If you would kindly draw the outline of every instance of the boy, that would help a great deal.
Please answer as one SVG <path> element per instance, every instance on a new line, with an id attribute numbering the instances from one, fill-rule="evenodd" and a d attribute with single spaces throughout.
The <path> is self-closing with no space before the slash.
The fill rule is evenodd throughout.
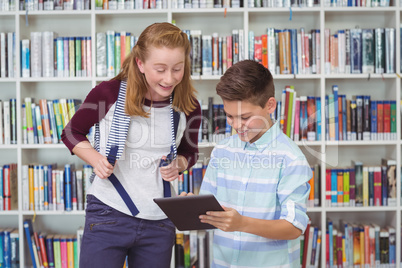
<path id="1" fill-rule="evenodd" d="M 231 66 L 221 78 L 216 88 L 217 94 L 222 98 L 228 122 L 238 133 L 221 142 L 214 148 L 201 188 L 200 194 L 213 194 L 224 208 L 224 212 L 212 211 L 200 216 L 201 221 L 218 227 L 214 234 L 213 257 L 213 267 L 300 267 L 300 236 L 305 230 L 307 225 L 306 204 L 310 189 L 308 182 L 312 176 L 311 168 L 301 150 L 280 130 L 279 123 L 271 120 L 270 114 L 274 112 L 276 105 L 274 94 L 275 90 L 271 73 L 259 63 L 251 60 L 245 60 Z"/>

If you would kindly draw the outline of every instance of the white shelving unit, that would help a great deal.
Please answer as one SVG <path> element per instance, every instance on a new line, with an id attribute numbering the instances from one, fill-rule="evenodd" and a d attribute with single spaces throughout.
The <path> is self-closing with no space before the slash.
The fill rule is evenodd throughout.
<path id="1" fill-rule="evenodd" d="M 339 29 L 359 27 L 364 28 L 391 27 L 396 29 L 396 67 L 398 74 L 358 74 L 324 74 L 323 68 L 324 50 L 322 45 L 321 54 L 321 74 L 301 75 L 274 75 L 277 100 L 285 85 L 294 85 L 298 95 L 315 95 L 325 99 L 325 95 L 331 92 L 332 85 L 338 85 L 340 94 L 346 94 L 349 99 L 353 95 L 371 95 L 373 99 L 397 99 L 397 140 L 391 141 L 349 142 L 345 141 L 333 142 L 323 140 L 312 142 L 297 142 L 307 157 L 310 164 L 321 163 L 321 178 L 325 178 L 325 168 L 350 166 L 352 160 L 360 160 L 366 165 L 379 165 L 382 157 L 397 159 L 397 207 L 324 207 L 308 208 L 308 213 L 314 224 L 319 226 L 324 234 L 326 218 L 331 218 L 335 224 L 341 218 L 351 222 L 366 223 L 374 222 L 382 226 L 391 225 L 396 227 L 397 241 L 397 263 L 401 263 L 401 181 L 401 126 L 400 107 L 401 93 L 400 64 L 400 19 L 402 10 L 398 3 L 391 2 L 391 7 L 379 8 L 346 7 L 342 8 L 320 6 L 312 8 L 264 8 L 192 9 L 178 10 L 169 8 L 164 10 L 134 10 L 114 11 L 106 10 L 66 11 L 18 11 L 0 12 L 0 32 L 15 32 L 18 52 L 20 39 L 29 38 L 32 31 L 53 31 L 60 36 L 92 36 L 92 69 L 95 70 L 95 37 L 97 32 L 104 32 L 108 30 L 129 31 L 138 36 L 146 26 L 152 23 L 175 20 L 177 26 L 183 29 L 201 29 L 203 34 L 211 34 L 216 31 L 221 35 L 229 35 L 233 29 L 244 29 L 245 37 L 245 51 L 248 51 L 247 33 L 251 30 L 257 35 L 264 34 L 267 27 L 284 28 L 305 28 L 307 32 L 313 29 L 321 29 L 321 44 L 324 44 L 324 28 L 330 28 L 332 34 Z M 94 75 L 88 78 L 22 78 L 18 75 L 14 78 L 0 78 L 0 99 L 17 98 L 17 107 L 21 107 L 21 102 L 25 97 L 44 98 L 84 98 L 91 89 L 100 82 L 109 78 Z M 56 163 L 61 166 L 72 162 L 78 167 L 84 163 L 76 157 L 71 156 L 64 145 L 21 145 L 21 110 L 17 109 L 18 145 L 0 145 L 0 165 L 16 162 L 18 166 L 18 179 L 21 186 L 21 165 L 33 163 Z M 66 234 L 74 233 L 78 227 L 84 225 L 84 212 L 37 212 L 34 227 L 37 231 Z M 29 267 L 31 261 L 25 242 L 23 219 L 35 217 L 33 211 L 22 211 L 21 200 L 21 187 L 19 187 L 19 210 L 0 212 L 0 228 L 9 227 L 19 228 L 20 238 L 20 267 Z M 220 77 L 192 77 L 200 98 L 206 103 L 209 96 L 214 96 L 214 102 L 221 103 L 220 99 L 215 93 L 215 86 Z M 208 157 L 211 150 L 211 144 L 200 144 L 201 157 Z M 321 267 L 325 267 L 325 234 L 322 235 Z M 321 205 L 325 192 L 325 180 L 321 180 Z M 320 110 L 324 113 L 324 101 Z M 20 57 L 17 52 L 17 64 Z"/>

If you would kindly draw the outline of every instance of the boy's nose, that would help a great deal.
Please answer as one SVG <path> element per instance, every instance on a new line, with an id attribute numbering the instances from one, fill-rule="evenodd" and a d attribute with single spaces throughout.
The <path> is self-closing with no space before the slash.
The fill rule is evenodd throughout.
<path id="1" fill-rule="evenodd" d="M 235 119 L 233 119 L 232 123 L 232 127 L 237 130 L 238 129 L 240 128 L 242 123 L 241 124 L 241 120 Z"/>

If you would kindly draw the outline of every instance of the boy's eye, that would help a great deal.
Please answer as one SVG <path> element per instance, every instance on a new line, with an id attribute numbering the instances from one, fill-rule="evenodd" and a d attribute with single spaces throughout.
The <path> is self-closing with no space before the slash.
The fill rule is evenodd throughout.
<path id="1" fill-rule="evenodd" d="M 251 117 L 242 117 L 242 120 L 247 120 Z"/>
<path id="2" fill-rule="evenodd" d="M 161 73 L 165 71 L 162 69 L 157 69 L 157 72 Z"/>

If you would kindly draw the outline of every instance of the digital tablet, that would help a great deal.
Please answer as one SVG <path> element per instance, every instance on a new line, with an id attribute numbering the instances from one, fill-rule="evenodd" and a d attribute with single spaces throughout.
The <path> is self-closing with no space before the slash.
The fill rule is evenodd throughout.
<path id="1" fill-rule="evenodd" d="M 223 209 L 214 196 L 215 195 L 191 195 L 187 196 L 182 196 L 163 198 L 155 198 L 154 201 L 163 211 L 176 227 L 180 231 L 190 230 L 213 229 L 216 228 L 210 224 L 202 223 L 199 217 L 201 215 L 205 215 L 207 211 L 224 211 Z"/>

